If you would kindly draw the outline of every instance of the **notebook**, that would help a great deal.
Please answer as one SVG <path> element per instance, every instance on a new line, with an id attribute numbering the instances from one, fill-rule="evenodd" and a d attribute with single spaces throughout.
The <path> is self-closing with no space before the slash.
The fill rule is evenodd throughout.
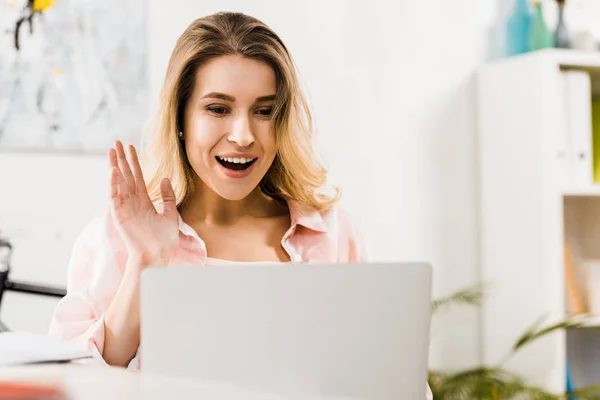
<path id="1" fill-rule="evenodd" d="M 92 353 L 81 348 L 70 342 L 61 340 L 45 335 L 26 332 L 2 332 L 0 335 L 0 366 L 9 366 L 42 363 L 65 362 L 92 357 Z"/>

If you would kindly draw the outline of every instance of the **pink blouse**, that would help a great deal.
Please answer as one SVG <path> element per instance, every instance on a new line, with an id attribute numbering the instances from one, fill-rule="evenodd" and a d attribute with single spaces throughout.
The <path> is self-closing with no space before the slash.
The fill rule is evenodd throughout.
<path id="1" fill-rule="evenodd" d="M 102 356 L 104 341 L 104 316 L 122 280 L 127 258 L 126 249 L 108 211 L 102 217 L 92 220 L 78 237 L 74 245 L 68 269 L 67 284 L 67 295 L 58 303 L 52 318 L 49 332 L 52 336 L 73 341 L 95 353 L 98 362 L 104 362 Z M 295 202 L 289 202 L 291 225 L 282 240 L 282 246 L 289 256 L 292 263 L 327 263 L 366 262 L 365 246 L 361 234 L 348 214 L 338 207 L 334 207 L 330 212 L 320 212 Z M 203 241 L 194 230 L 180 218 L 179 231 L 179 244 L 170 265 L 185 266 L 194 266 L 215 264 L 224 261 L 209 258 Z M 139 370 L 139 357 L 137 353 L 129 365 L 129 369 Z"/>

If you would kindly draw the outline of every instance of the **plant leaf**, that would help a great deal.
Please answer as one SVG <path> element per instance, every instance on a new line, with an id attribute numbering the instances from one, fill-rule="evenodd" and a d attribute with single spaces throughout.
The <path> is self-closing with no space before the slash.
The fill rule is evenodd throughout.
<path id="1" fill-rule="evenodd" d="M 531 400 L 557 400 L 561 398 L 538 388 L 528 386 L 517 376 L 501 368 L 493 368 L 480 367 L 453 374 L 444 374 L 437 372 L 431 373 L 429 377 L 431 389 L 436 400 L 463 400 L 467 399 L 492 400 L 524 399 Z"/>
<path id="2" fill-rule="evenodd" d="M 435 312 L 439 311 L 442 308 L 448 306 L 452 304 L 458 304 L 478 306 L 480 305 L 484 295 L 480 284 L 473 287 L 458 291 L 446 297 L 432 301 L 432 311 Z"/>
<path id="3" fill-rule="evenodd" d="M 513 351 L 515 351 L 522 346 L 532 340 L 532 338 L 538 330 L 548 315 L 545 314 L 537 318 L 532 325 L 520 336 L 512 347 Z"/>
<path id="4" fill-rule="evenodd" d="M 540 388 L 532 387 L 527 387 L 518 393 L 520 395 L 524 395 L 524 398 L 530 400 L 556 400 L 561 399 L 561 397 L 550 393 Z M 583 400 L 582 398 L 578 400 Z"/>
<path id="5" fill-rule="evenodd" d="M 568 398 L 573 397 L 578 399 L 576 400 L 583 400 L 600 399 L 600 384 L 598 385 L 594 385 L 580 388 L 569 392 L 564 395 Z"/>
<path id="6" fill-rule="evenodd" d="M 444 389 L 445 381 L 447 375 L 439 371 L 431 370 L 428 373 L 428 384 L 431 391 L 435 399 L 441 398 Z"/>
<path id="7" fill-rule="evenodd" d="M 519 337 L 513 346 L 511 351 L 515 352 L 537 339 L 558 330 L 580 327 L 584 325 L 583 321 L 580 317 L 574 316 L 570 316 L 553 324 L 539 330 L 539 328 L 545 318 L 544 315 L 533 323 L 530 328 Z"/>

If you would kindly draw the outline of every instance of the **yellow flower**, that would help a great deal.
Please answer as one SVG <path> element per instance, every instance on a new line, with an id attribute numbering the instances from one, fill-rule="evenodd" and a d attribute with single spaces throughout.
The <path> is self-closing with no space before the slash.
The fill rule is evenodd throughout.
<path id="1" fill-rule="evenodd" d="M 33 11 L 37 12 L 41 12 L 45 11 L 51 7 L 55 2 L 57 0 L 34 0 L 33 5 Z"/>

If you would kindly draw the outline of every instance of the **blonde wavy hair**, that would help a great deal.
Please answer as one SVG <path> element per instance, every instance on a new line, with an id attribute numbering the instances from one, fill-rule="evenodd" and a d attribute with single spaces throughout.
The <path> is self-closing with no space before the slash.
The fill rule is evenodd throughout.
<path id="1" fill-rule="evenodd" d="M 160 101 L 156 127 L 144 157 L 153 164 L 149 167 L 148 193 L 155 204 L 161 204 L 160 181 L 166 177 L 170 179 L 175 193 L 178 207 L 194 193 L 197 176 L 188 161 L 183 143 L 178 138 L 178 132 L 182 129 L 185 109 L 194 89 L 196 70 L 204 63 L 213 58 L 228 55 L 237 55 L 265 62 L 273 68 L 276 76 L 276 95 L 272 116 L 272 121 L 277 140 L 278 151 L 272 165 L 259 185 L 264 193 L 277 199 L 290 199 L 319 210 L 329 209 L 340 197 L 339 189 L 330 185 L 333 194 L 325 194 L 322 190 L 327 184 L 326 169 L 317 159 L 312 143 L 313 133 L 313 122 L 310 110 L 302 93 L 294 62 L 282 40 L 265 24 L 255 18 L 239 13 L 222 12 L 194 20 L 178 39 L 168 65 Z"/>

